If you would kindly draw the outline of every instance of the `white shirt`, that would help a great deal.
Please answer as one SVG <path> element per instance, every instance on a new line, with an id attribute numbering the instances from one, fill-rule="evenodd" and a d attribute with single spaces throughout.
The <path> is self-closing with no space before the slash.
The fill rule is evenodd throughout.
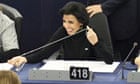
<path id="1" fill-rule="evenodd" d="M 18 41 L 17 38 L 17 34 L 15 29 L 15 25 L 14 21 L 13 21 L 1 11 L 0 12 L 0 48 L 3 49 L 1 50 L 5 52 L 6 51 L 13 49 L 19 49 Z"/>

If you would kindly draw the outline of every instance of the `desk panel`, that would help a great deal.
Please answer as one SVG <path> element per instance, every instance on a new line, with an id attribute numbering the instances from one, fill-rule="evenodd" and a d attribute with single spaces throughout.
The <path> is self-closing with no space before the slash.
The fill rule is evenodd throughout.
<path id="1" fill-rule="evenodd" d="M 41 63 L 36 63 L 38 64 L 25 64 L 25 65 L 21 72 L 17 72 L 20 77 L 21 81 L 22 79 L 22 84 L 135 84 L 133 83 L 127 83 L 127 82 L 126 80 L 122 80 L 121 77 L 121 66 L 118 67 L 114 73 L 93 73 L 95 74 L 93 80 L 94 81 L 88 82 L 74 81 L 52 81 L 42 80 L 44 81 L 36 80 L 28 80 L 28 74 L 30 69 L 37 68 L 41 66 Z M 124 70 L 125 72 L 125 78 L 128 71 Z"/>

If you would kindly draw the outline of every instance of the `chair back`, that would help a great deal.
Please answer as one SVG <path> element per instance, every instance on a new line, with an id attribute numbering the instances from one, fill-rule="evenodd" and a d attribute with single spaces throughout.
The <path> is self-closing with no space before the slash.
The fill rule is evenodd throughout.
<path id="1" fill-rule="evenodd" d="M 23 17 L 20 13 L 19 11 L 12 7 L 8 5 L 1 3 L 0 2 L 0 7 L 2 7 L 2 10 L 4 14 L 5 14 L 11 19 L 15 21 L 15 26 L 17 34 L 18 40 L 20 40 L 20 35 L 21 37 L 20 33 L 21 35 L 21 29 L 22 25 Z"/>
<path id="2" fill-rule="evenodd" d="M 98 43 L 95 47 L 96 54 L 97 58 L 97 60 L 100 59 L 98 60 L 102 59 L 100 60 L 105 60 L 104 57 L 107 58 L 105 57 L 110 57 L 111 60 L 114 56 L 113 47 L 111 37 L 108 23 L 107 18 L 103 13 L 98 13 L 96 14 L 92 17 L 90 18 L 89 22 L 89 26 L 91 26 L 96 33 L 99 39 L 99 46 Z"/>

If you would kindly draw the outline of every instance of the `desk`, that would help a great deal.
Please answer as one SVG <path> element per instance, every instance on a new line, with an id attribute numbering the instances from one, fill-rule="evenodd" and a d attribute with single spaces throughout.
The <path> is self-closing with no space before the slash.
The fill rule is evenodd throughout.
<path id="1" fill-rule="evenodd" d="M 28 80 L 28 76 L 29 70 L 33 68 L 37 68 L 41 66 L 41 63 L 36 63 L 38 64 L 25 64 L 24 69 L 23 67 L 22 71 L 17 73 L 19 75 L 22 82 L 22 84 L 135 84 L 133 83 L 127 83 L 127 82 L 126 80 L 122 80 L 121 77 L 121 66 L 118 67 L 114 73 L 95 73 L 95 75 L 93 81 L 89 82 L 84 82 L 72 81 L 74 82 L 68 81 L 48 81 L 44 80 L 46 81 L 32 80 Z M 128 71 L 127 70 L 123 70 L 125 71 L 125 77 Z"/>

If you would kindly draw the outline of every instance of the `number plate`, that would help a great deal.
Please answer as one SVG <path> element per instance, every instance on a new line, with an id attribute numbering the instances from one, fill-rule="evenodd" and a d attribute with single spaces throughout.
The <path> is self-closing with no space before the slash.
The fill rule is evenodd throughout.
<path id="1" fill-rule="evenodd" d="M 69 70 L 70 75 L 70 79 L 73 80 L 89 80 L 90 75 L 89 68 L 87 67 L 72 67 L 74 66 L 70 67 L 70 72 Z"/>

